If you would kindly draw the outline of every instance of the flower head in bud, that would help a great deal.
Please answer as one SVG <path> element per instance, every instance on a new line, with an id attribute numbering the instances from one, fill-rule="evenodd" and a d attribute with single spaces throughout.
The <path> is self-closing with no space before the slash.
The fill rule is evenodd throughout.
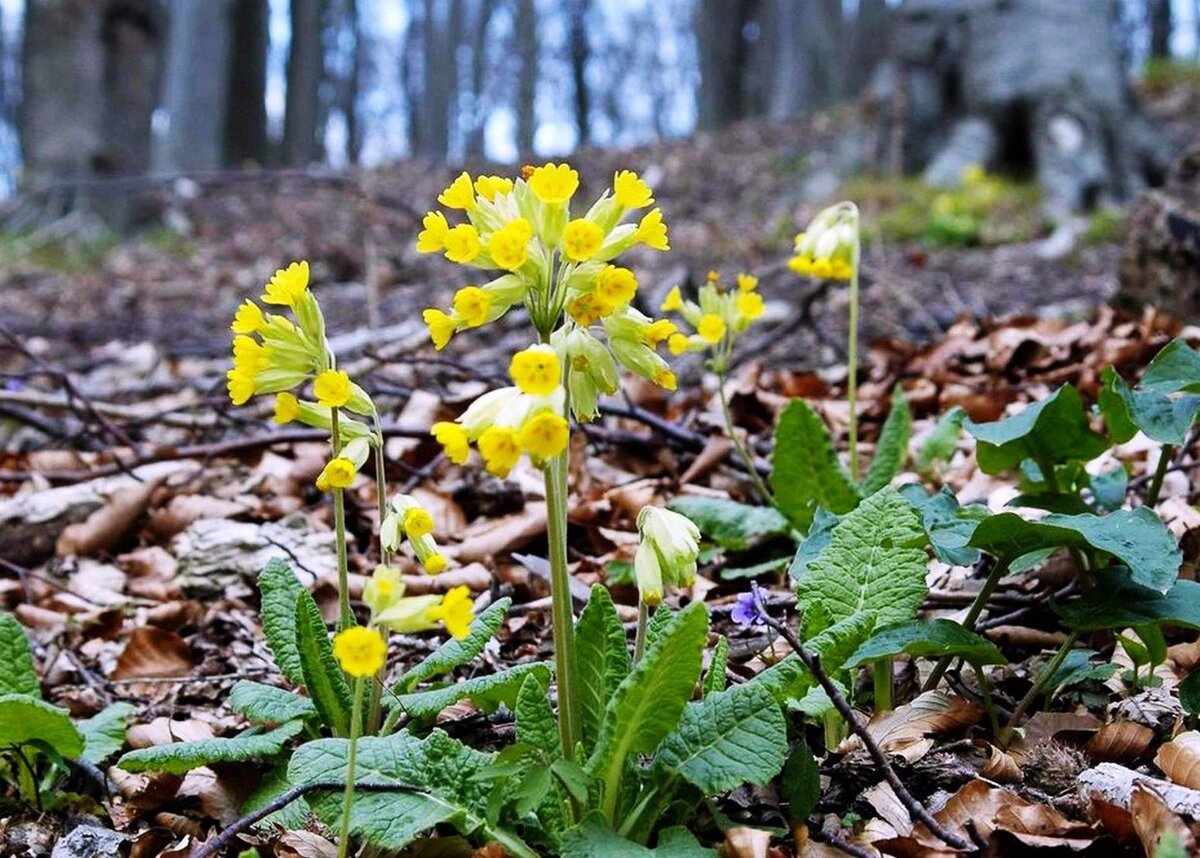
<path id="1" fill-rule="evenodd" d="M 308 287 L 310 273 L 308 261 L 292 262 L 286 269 L 277 270 L 266 286 L 262 297 L 263 303 L 293 307 L 299 299 L 303 297 Z"/>
<path id="2" fill-rule="evenodd" d="M 640 220 L 635 236 L 635 242 L 639 242 L 654 250 L 665 251 L 670 249 L 668 241 L 667 228 L 663 220 L 661 210 L 655 207 Z"/>
<path id="3" fill-rule="evenodd" d="M 455 464 L 462 465 L 467 462 L 470 454 L 469 441 L 466 431 L 459 424 L 446 421 L 441 421 L 433 424 L 431 431 L 435 439 L 441 444 L 448 459 Z"/>
<path id="4" fill-rule="evenodd" d="M 274 422 L 279 425 L 283 425 L 292 422 L 299 414 L 299 403 L 296 397 L 289 392 L 282 392 L 276 395 L 274 411 Z"/>
<path id="5" fill-rule="evenodd" d="M 463 171 L 438 198 L 438 202 L 449 208 L 470 211 L 475 209 L 477 205 L 472 180 L 468 173 Z"/>
<path id="6" fill-rule="evenodd" d="M 267 325 L 266 319 L 260 307 L 251 300 L 245 299 L 236 312 L 234 320 L 231 325 L 231 330 L 238 334 L 253 334 L 262 331 Z"/>
<path id="7" fill-rule="evenodd" d="M 370 609 L 373 617 L 386 610 L 396 603 L 403 595 L 404 589 L 399 570 L 385 565 L 378 565 L 364 586 L 363 595 L 363 601 Z"/>
<path id="8" fill-rule="evenodd" d="M 354 626 L 337 633 L 334 638 L 332 649 L 343 671 L 351 677 L 364 678 L 373 676 L 384 666 L 387 647 L 379 632 L 360 626 Z"/>
<path id="9" fill-rule="evenodd" d="M 418 236 L 417 250 L 421 253 L 433 253 L 442 251 L 445 246 L 446 237 L 450 228 L 445 216 L 440 212 L 428 212 L 422 220 L 423 229 Z"/>
<path id="10" fill-rule="evenodd" d="M 496 176 L 485 176 L 481 175 L 475 180 L 474 187 L 478 196 L 491 202 L 498 195 L 509 193 L 513 188 L 512 180 L 504 177 Z"/>
<path id="11" fill-rule="evenodd" d="M 448 562 L 445 556 L 439 553 L 431 553 L 422 560 L 422 566 L 427 574 L 432 575 L 437 575 L 444 571 Z"/>
<path id="12" fill-rule="evenodd" d="M 726 333 L 726 323 L 719 315 L 708 313 L 701 317 L 696 329 L 698 334 L 705 340 L 712 344 L 719 343 Z"/>
<path id="13" fill-rule="evenodd" d="M 562 416 L 551 411 L 543 411 L 527 419 L 522 425 L 518 433 L 518 442 L 521 448 L 530 454 L 536 460 L 548 460 L 562 453 L 566 448 L 569 438 L 569 426 Z"/>
<path id="14" fill-rule="evenodd" d="M 436 349 L 440 351 L 447 345 L 457 328 L 457 321 L 450 315 L 437 308 L 427 308 L 423 311 L 422 318 L 428 329 L 432 341 Z"/>
<path id="15" fill-rule="evenodd" d="M 641 542 L 635 560 L 635 570 L 644 599 L 656 597 L 661 600 L 663 586 L 689 586 L 695 579 L 700 533 L 695 524 L 685 516 L 659 507 L 647 506 L 642 509 L 637 518 Z"/>
<path id="16" fill-rule="evenodd" d="M 615 173 L 613 185 L 615 199 L 618 205 L 627 208 L 643 208 L 654 203 L 651 189 L 635 172 L 626 170 Z"/>
<path id="17" fill-rule="evenodd" d="M 334 408 L 344 406 L 350 401 L 353 391 L 348 374 L 343 371 L 330 369 L 324 371 L 317 375 L 313 383 L 313 392 L 320 406 Z"/>
<path id="18" fill-rule="evenodd" d="M 562 377 L 562 368 L 557 354 L 550 345 L 538 344 L 515 353 L 510 363 L 510 375 L 517 387 L 526 394 L 545 396 L 550 394 L 560 385 Z"/>
<path id="19" fill-rule="evenodd" d="M 445 257 L 453 262 L 463 264 L 471 262 L 479 255 L 481 248 L 481 243 L 478 233 L 475 228 L 469 224 L 460 224 L 448 230 L 445 237 Z"/>
<path id="20" fill-rule="evenodd" d="M 564 256 L 571 261 L 582 262 L 592 258 L 600 248 L 604 239 L 604 232 L 601 227 L 594 223 L 585 219 L 576 219 L 567 223 L 563 233 L 562 242 Z"/>
<path id="21" fill-rule="evenodd" d="M 486 321 L 491 302 L 491 297 L 485 290 L 476 286 L 466 286 L 456 292 L 453 298 L 453 309 L 455 314 L 468 327 L 478 327 Z"/>
<path id="22" fill-rule="evenodd" d="M 548 163 L 532 170 L 528 178 L 529 187 L 538 200 L 547 204 L 565 203 L 573 196 L 579 185 L 578 173 L 567 164 Z"/>
<path id="23" fill-rule="evenodd" d="M 347 488 L 352 484 L 357 474 L 357 469 L 354 462 L 350 459 L 342 457 L 337 457 L 327 462 L 316 481 L 317 487 L 323 491 L 335 488 Z"/>
<path id="24" fill-rule="evenodd" d="M 432 620 L 441 622 L 449 633 L 457 639 L 464 639 L 469 635 L 473 616 L 473 605 L 468 586 L 462 585 L 448 591 L 440 603 L 427 611 L 427 617 Z"/>
<path id="25" fill-rule="evenodd" d="M 506 478 L 521 457 L 522 450 L 518 440 L 516 430 L 509 427 L 491 426 L 482 433 L 476 443 L 488 471 L 501 479 Z"/>

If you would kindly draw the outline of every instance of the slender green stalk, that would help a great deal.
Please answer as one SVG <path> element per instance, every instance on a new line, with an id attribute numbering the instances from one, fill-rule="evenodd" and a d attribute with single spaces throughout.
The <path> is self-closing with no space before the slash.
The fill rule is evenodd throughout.
<path id="1" fill-rule="evenodd" d="M 643 601 L 639 600 L 639 608 L 635 638 L 633 661 L 635 664 L 640 660 L 644 653 L 646 642 L 646 634 L 649 615 L 649 606 Z"/>
<path id="2" fill-rule="evenodd" d="M 1159 460 L 1145 499 L 1145 506 L 1152 508 L 1157 504 L 1165 476 L 1174 454 L 1175 446 L 1170 444 L 1162 444 Z"/>
<path id="3" fill-rule="evenodd" d="M 334 509 L 334 524 L 338 567 L 339 631 L 355 625 L 355 619 L 350 604 L 348 586 L 348 566 L 346 534 L 344 490 L 335 486 L 332 490 Z M 334 407 L 331 411 L 331 440 L 332 456 L 337 457 L 342 451 L 339 421 L 339 409 Z"/>
<path id="4" fill-rule="evenodd" d="M 837 711 L 832 710 L 822 715 L 826 755 L 831 754 L 843 739 L 843 722 L 841 716 Z"/>
<path id="5" fill-rule="evenodd" d="M 1006 560 L 997 560 L 990 571 L 982 589 L 970 607 L 962 625 L 967 629 L 973 631 L 977 620 L 988 600 L 1006 573 L 1010 562 Z M 952 661 L 952 656 L 945 656 L 940 659 L 921 690 L 928 691 L 934 689 Z"/>
<path id="6" fill-rule="evenodd" d="M 349 828 L 354 789 L 357 743 L 361 729 L 363 688 L 364 678 L 357 677 L 353 686 L 353 698 L 351 729 L 347 762 L 347 771 L 338 844 L 338 858 L 346 858 L 349 846 Z"/>
<path id="7" fill-rule="evenodd" d="M 973 665 L 976 675 L 981 697 L 988 719 L 991 734 L 994 739 L 998 738 L 1000 734 L 1000 729 L 995 706 L 990 690 L 990 686 L 986 677 L 986 668 L 981 665 Z"/>
<path id="8" fill-rule="evenodd" d="M 1072 632 L 1063 643 L 1050 663 L 1042 670 L 1034 684 L 1016 706 L 1002 733 L 998 738 L 1001 746 L 1006 746 L 1014 730 L 1027 710 L 1043 691 L 1045 686 L 1061 666 L 1067 655 L 1078 640 L 1080 632 Z"/>
<path id="9" fill-rule="evenodd" d="M 893 661 L 891 657 L 885 657 L 877 660 L 873 663 L 873 684 L 875 711 L 880 712 L 891 710 L 893 706 Z"/>
<path id="10" fill-rule="evenodd" d="M 774 496 L 763 480 L 757 469 L 753 458 L 737 433 L 732 417 L 731 411 L 725 390 L 727 377 L 725 371 L 718 371 L 717 376 L 719 396 L 727 433 L 744 465 L 751 480 L 763 500 L 772 505 L 776 504 Z"/>
<path id="11" fill-rule="evenodd" d="M 568 450 L 548 463 L 545 469 L 545 489 L 547 505 L 547 531 L 551 572 L 552 622 L 556 664 L 556 681 L 558 693 L 560 736 L 564 758 L 571 759 L 581 738 L 574 670 L 575 662 L 574 617 L 567 560 L 567 492 Z"/>
<path id="12" fill-rule="evenodd" d="M 375 474 L 379 521 L 381 527 L 387 513 L 387 489 L 384 453 L 384 438 L 377 411 L 373 416 L 377 443 L 374 450 Z M 386 662 L 375 676 L 376 681 L 372 683 L 367 722 L 367 732 L 373 735 L 378 732 L 382 720 L 381 699 L 383 685 L 386 679 Z M 386 565 L 390 559 L 390 553 L 380 545 L 380 563 Z"/>
<path id="13" fill-rule="evenodd" d="M 848 438 L 850 471 L 852 480 L 857 482 L 859 478 L 858 428 L 857 407 L 858 330 L 859 326 L 859 283 L 860 239 L 856 228 L 852 256 L 852 268 L 849 291 L 849 317 L 847 371 L 847 400 L 849 412 Z"/>

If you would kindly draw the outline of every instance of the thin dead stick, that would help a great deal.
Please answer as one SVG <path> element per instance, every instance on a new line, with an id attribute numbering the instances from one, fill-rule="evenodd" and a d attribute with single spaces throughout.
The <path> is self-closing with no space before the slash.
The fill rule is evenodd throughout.
<path id="1" fill-rule="evenodd" d="M 853 844 L 834 834 L 810 827 L 809 835 L 813 840 L 824 843 L 846 854 L 860 858 L 874 858 L 880 853 Z"/>
<path id="2" fill-rule="evenodd" d="M 851 707 L 836 685 L 820 666 L 819 657 L 809 652 L 796 635 L 786 624 L 774 619 L 766 612 L 761 591 L 756 584 L 753 589 L 756 604 L 760 615 L 766 624 L 782 636 L 827 694 L 835 708 L 857 736 L 883 774 L 885 780 L 891 787 L 912 818 L 919 820 L 936 837 L 955 849 L 970 851 L 977 851 L 970 843 L 942 826 L 924 806 L 916 799 L 899 778 L 887 757 L 866 728 L 858 722 Z"/>

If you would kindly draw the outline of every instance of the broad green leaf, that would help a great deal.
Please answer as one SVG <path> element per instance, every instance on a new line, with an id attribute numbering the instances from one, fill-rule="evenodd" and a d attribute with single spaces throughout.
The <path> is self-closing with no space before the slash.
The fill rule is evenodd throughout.
<path id="1" fill-rule="evenodd" d="M 1064 604 L 1053 606 L 1066 626 L 1080 632 L 1152 625 L 1177 626 L 1192 629 L 1200 629 L 1200 582 L 1179 579 L 1165 594 L 1139 584 L 1124 570 L 1115 567 L 1095 571 L 1096 586 L 1086 593 Z"/>
<path id="2" fill-rule="evenodd" d="M 930 433 L 925 439 L 917 455 L 915 465 L 917 472 L 923 475 L 929 474 L 936 462 L 950 460 L 956 451 L 966 413 L 962 406 L 954 406 L 939 419 Z"/>
<path id="3" fill-rule="evenodd" d="M 1181 339 L 1175 339 L 1161 350 L 1149 364 L 1141 379 L 1141 387 L 1165 393 L 1177 392 L 1183 390 L 1196 390 L 1200 385 L 1200 356 Z"/>
<path id="4" fill-rule="evenodd" d="M 501 704 L 512 710 L 523 682 L 530 676 L 536 677 L 544 689 L 549 683 L 552 672 L 550 665 L 542 662 L 533 662 L 519 665 L 497 673 L 479 676 L 439 688 L 383 698 L 386 706 L 403 708 L 414 719 L 432 719 L 446 708 L 461 700 L 469 700 L 485 712 L 495 712 Z"/>
<path id="5" fill-rule="evenodd" d="M 912 416 L 901 385 L 897 384 L 893 392 L 891 410 L 881 430 L 875 453 L 861 486 L 862 495 L 868 496 L 885 487 L 901 472 L 906 460 L 912 427 Z"/>
<path id="6" fill-rule="evenodd" d="M 1081 397 L 1074 387 L 1066 384 L 1048 397 L 1027 407 L 1017 414 L 994 422 L 979 424 L 967 418 L 962 425 L 977 440 L 976 457 L 981 470 L 988 474 L 999 474 L 1017 467 L 1027 459 L 1053 464 L 1076 460 L 1089 461 L 1108 449 L 1108 441 L 1091 430 Z"/>
<path id="7" fill-rule="evenodd" d="M 99 765 L 124 747 L 129 720 L 135 710 L 131 704 L 120 702 L 110 705 L 92 717 L 78 722 L 77 727 L 86 742 L 82 757 L 95 765 Z"/>
<path id="8" fill-rule="evenodd" d="M 599 736 L 600 726 L 606 706 L 619 684 L 629 674 L 631 663 L 625 632 L 607 588 L 597 585 L 592 588 L 590 597 L 576 625 L 576 685 L 578 693 L 580 722 L 585 751 L 590 752 Z"/>
<path id="9" fill-rule="evenodd" d="M 411 787 L 394 791 L 356 791 L 351 813 L 350 830 L 380 849 L 399 850 L 436 825 L 449 824 L 465 835 L 483 826 L 489 786 L 475 778 L 491 762 L 492 756 L 467 747 L 437 729 L 423 740 L 404 732 L 385 737 L 366 737 L 358 740 L 355 773 L 355 783 Z M 294 785 L 347 779 L 348 739 L 324 739 L 304 744 L 294 752 L 288 770 L 288 778 Z M 308 800 L 317 816 L 330 825 L 337 825 L 341 815 L 342 789 L 308 793 Z"/>
<path id="10" fill-rule="evenodd" d="M 1091 662 L 1091 657 L 1097 655 L 1093 649 L 1073 649 L 1067 654 L 1059 668 L 1046 682 L 1046 687 L 1052 692 L 1090 680 L 1105 681 L 1119 670 L 1119 665 L 1111 662 Z"/>
<path id="11" fill-rule="evenodd" d="M 794 559 L 784 556 L 747 566 L 725 566 L 720 568 L 718 575 L 723 581 L 732 581 L 763 578 L 768 577 L 775 578 L 779 573 L 790 567 Z"/>
<path id="12" fill-rule="evenodd" d="M 801 730 L 799 740 L 785 764 L 780 783 L 781 796 L 789 805 L 788 818 L 799 823 L 806 821 L 817 805 L 821 793 L 819 768 Z"/>
<path id="13" fill-rule="evenodd" d="M 1123 443 L 1131 439 L 1139 428 L 1150 439 L 1163 443 L 1179 445 L 1184 442 L 1200 408 L 1200 396 L 1189 394 L 1172 399 L 1166 394 L 1155 390 L 1131 389 L 1112 367 L 1107 367 L 1102 376 L 1103 386 L 1099 395 L 1099 406 L 1105 417 L 1110 437 L 1117 443 Z"/>
<path id="14" fill-rule="evenodd" d="M 788 570 L 788 577 L 793 586 L 797 586 L 807 574 L 811 564 L 831 542 L 833 530 L 842 519 L 822 508 L 818 508 L 808 532 L 800 544 Z"/>
<path id="15" fill-rule="evenodd" d="M 814 684 L 800 700 L 788 700 L 788 706 L 791 711 L 802 713 L 811 721 L 818 722 L 827 716 L 837 714 L 836 709 L 831 699 L 822 686 Z M 837 679 L 832 679 L 835 686 L 843 696 L 849 699 L 850 696 L 845 685 Z"/>
<path id="16" fill-rule="evenodd" d="M 800 605 L 821 603 L 835 622 L 861 612 L 871 613 L 878 625 L 891 624 L 914 617 L 927 592 L 925 581 L 927 562 L 924 550 L 918 546 L 925 542 L 924 530 L 911 506 L 896 492 L 885 489 L 866 499 L 834 528 L 829 546 L 809 566 L 808 572 L 796 588 Z"/>
<path id="17" fill-rule="evenodd" d="M 312 596 L 304 588 L 297 592 L 294 609 L 296 638 L 304 686 L 323 722 L 337 735 L 348 735 L 352 702 L 349 686 L 334 656 L 324 619 Z"/>
<path id="18" fill-rule="evenodd" d="M 0 611 L 0 695 L 23 694 L 41 699 L 41 690 L 33 663 L 31 649 L 23 627 L 13 614 Z"/>
<path id="19" fill-rule="evenodd" d="M 701 702 L 689 704 L 675 730 L 663 741 L 656 758 L 660 764 L 696 787 L 705 795 L 712 796 L 732 790 L 746 783 L 764 785 L 780 771 L 788 754 L 787 723 L 778 704 L 765 687 L 743 684 L 705 697 Z"/>
<path id="20" fill-rule="evenodd" d="M 1111 555 L 1130 568 L 1134 581 L 1164 593 L 1177 578 L 1182 556 L 1174 538 L 1152 510 L 1140 507 L 1134 510 L 1119 510 L 1106 516 L 1052 514 L 1035 521 L 1029 521 L 1014 513 L 1003 513 L 991 516 L 976 527 L 970 544 L 1000 559 L 1010 561 L 1030 553 L 1052 548 L 1093 549 Z"/>
<path id="21" fill-rule="evenodd" d="M 878 659 L 902 654 L 925 658 L 960 657 L 974 666 L 1007 663 L 1007 660 L 994 644 L 956 622 L 946 619 L 935 619 L 930 621 L 914 620 L 879 629 L 873 636 L 860 646 L 844 665 L 847 670 Z"/>
<path id="22" fill-rule="evenodd" d="M 243 803 L 240 809 L 241 814 L 249 814 L 265 807 L 292 789 L 294 785 L 287 779 L 287 763 L 281 763 L 268 771 Z M 311 811 L 305 799 L 301 797 L 262 819 L 255 827 L 262 828 L 277 827 L 284 830 L 298 830 L 306 827 L 311 815 Z"/>
<path id="23" fill-rule="evenodd" d="M 627 840 L 614 832 L 598 813 L 585 818 L 578 826 L 567 833 L 563 841 L 561 858 L 716 858 L 717 853 L 713 850 L 702 847 L 690 832 L 681 827 L 670 828 L 660 832 L 657 847 L 652 849 Z"/>
<path id="24" fill-rule="evenodd" d="M 669 627 L 676 617 L 676 613 L 665 602 L 654 609 L 647 624 L 646 639 L 646 647 L 653 646 L 661 637 L 664 631 Z"/>
<path id="25" fill-rule="evenodd" d="M 148 747 L 132 751 L 122 756 L 118 763 L 121 768 L 131 772 L 157 771 L 173 774 L 183 774 L 195 768 L 218 762 L 239 762 L 273 757 L 281 753 L 289 740 L 302 732 L 304 724 L 294 720 L 266 733 L 249 733 L 230 738 L 213 738 Z"/>
<path id="26" fill-rule="evenodd" d="M 294 692 L 248 680 L 239 680 L 231 690 L 226 705 L 231 711 L 239 713 L 254 723 L 265 725 L 275 725 L 294 720 L 317 716 L 317 711 L 311 700 Z"/>
<path id="27" fill-rule="evenodd" d="M 511 604 L 511 598 L 505 597 L 496 601 L 474 619 L 467 637 L 461 640 L 452 637 L 403 675 L 393 690 L 398 693 L 410 691 L 431 678 L 448 674 L 456 668 L 472 661 L 496 635 Z"/>
<path id="28" fill-rule="evenodd" d="M 600 775 L 602 782 L 613 788 L 627 757 L 632 754 L 648 754 L 654 752 L 663 738 L 675 728 L 687 703 L 692 697 L 699 677 L 708 628 L 707 610 L 701 602 L 694 602 L 675 615 L 656 640 L 649 644 L 642 658 L 616 689 L 607 705 L 601 725 L 599 739 L 586 767 L 590 774 Z"/>
<path id="29" fill-rule="evenodd" d="M 24 694 L 0 694 L 0 748 L 19 746 L 31 743 L 43 743 L 65 759 L 72 760 L 79 758 L 84 751 L 85 740 L 65 710 Z"/>
<path id="30" fill-rule="evenodd" d="M 978 523 L 991 514 L 986 506 L 981 504 L 961 506 L 951 490 L 945 487 L 932 495 L 927 495 L 919 484 L 912 483 L 900 487 L 898 491 L 920 516 L 922 525 L 937 558 L 951 565 L 971 566 L 979 559 L 979 550 L 970 546 L 970 540 Z"/>
<path id="31" fill-rule="evenodd" d="M 514 708 L 516 727 L 516 737 L 518 742 L 540 750 L 552 760 L 556 758 L 562 753 L 557 723 L 554 712 L 547 698 L 546 685 L 536 675 L 527 675 L 519 690 Z"/>
<path id="32" fill-rule="evenodd" d="M 774 434 L 771 482 L 779 508 L 802 533 L 807 533 L 818 506 L 836 514 L 846 514 L 859 503 L 862 495 L 840 464 L 827 427 L 821 417 L 802 399 L 793 399 L 782 413 Z"/>
<path id="33" fill-rule="evenodd" d="M 1121 508 L 1124 504 L 1128 489 L 1128 473 L 1123 466 L 1119 465 L 1100 474 L 1091 476 L 1089 487 L 1091 491 L 1096 505 L 1108 511 L 1115 511 Z"/>
<path id="34" fill-rule="evenodd" d="M 668 505 L 670 509 L 686 516 L 695 523 L 703 535 L 727 550 L 743 550 L 764 538 L 787 535 L 791 529 L 788 520 L 773 507 L 753 506 L 722 498 L 684 497 L 676 497 Z"/>
<path id="35" fill-rule="evenodd" d="M 1193 670 L 1177 685 L 1177 692 L 1182 706 L 1185 713 L 1191 716 L 1195 716 L 1200 713 L 1200 670 Z"/>
<path id="36" fill-rule="evenodd" d="M 713 649 L 709 667 L 704 677 L 702 692 L 704 697 L 725 690 L 727 682 L 726 671 L 729 646 L 729 641 L 724 635 L 720 635 Z"/>
<path id="37" fill-rule="evenodd" d="M 864 611 L 839 622 L 804 642 L 805 648 L 818 658 L 826 673 L 833 674 L 840 670 L 852 653 L 869 637 L 874 626 L 874 617 Z M 796 654 L 790 654 L 776 664 L 752 678 L 747 685 L 760 685 L 767 689 L 775 700 L 781 704 L 790 705 L 789 701 L 802 699 L 817 682 Z"/>
<path id="38" fill-rule="evenodd" d="M 261 613 L 264 635 L 281 673 L 297 686 L 303 685 L 304 681 L 297 644 L 296 617 L 297 594 L 304 588 L 285 560 L 271 559 L 257 578 L 261 599 Z"/>

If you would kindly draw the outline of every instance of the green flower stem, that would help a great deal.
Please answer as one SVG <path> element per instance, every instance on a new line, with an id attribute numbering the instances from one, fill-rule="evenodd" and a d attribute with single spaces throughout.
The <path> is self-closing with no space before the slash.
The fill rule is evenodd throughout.
<path id="1" fill-rule="evenodd" d="M 966 629 L 973 631 L 977 620 L 986 605 L 988 600 L 1006 573 L 1009 566 L 1009 560 L 997 560 L 990 571 L 982 589 L 970 607 L 962 624 Z M 922 689 L 923 692 L 933 690 L 949 666 L 952 660 L 952 656 L 944 656 L 938 662 Z"/>
<path id="2" fill-rule="evenodd" d="M 374 450 L 375 474 L 377 489 L 379 523 L 381 527 L 387 512 L 387 489 L 384 453 L 384 438 L 377 410 L 373 416 L 377 443 Z M 373 735 L 379 731 L 382 717 L 381 704 L 382 690 L 386 677 L 386 663 L 376 675 L 376 681 L 372 683 L 367 722 L 367 732 Z M 380 563 L 386 565 L 390 559 L 390 553 L 380 545 Z M 386 644 L 386 633 L 382 633 Z"/>
<path id="3" fill-rule="evenodd" d="M 977 679 L 981 697 L 988 719 L 991 734 L 994 739 L 999 738 L 1000 730 L 995 705 L 990 691 L 990 687 L 986 675 L 986 667 L 982 665 L 973 665 Z"/>
<path id="4" fill-rule="evenodd" d="M 824 731 L 825 750 L 827 755 L 832 754 L 834 750 L 842 741 L 844 736 L 842 716 L 835 710 L 831 710 L 822 715 L 822 720 Z"/>
<path id="5" fill-rule="evenodd" d="M 891 657 L 885 657 L 877 660 L 873 663 L 873 685 L 875 708 L 876 713 L 893 709 L 893 661 Z"/>
<path id="6" fill-rule="evenodd" d="M 338 858 L 346 858 L 348 852 L 350 819 L 354 790 L 357 742 L 359 737 L 361 726 L 363 687 L 364 677 L 356 677 L 353 687 L 353 701 L 351 727 L 347 764 L 347 771 L 338 844 Z"/>
<path id="7" fill-rule="evenodd" d="M 774 496 L 763 480 L 756 467 L 753 459 L 737 432 L 732 417 L 731 411 L 725 390 L 727 377 L 725 371 L 718 371 L 717 376 L 719 396 L 727 433 L 744 464 L 747 472 L 756 489 L 763 499 L 772 506 L 776 505 Z"/>
<path id="8" fill-rule="evenodd" d="M 346 533 L 344 490 L 340 488 L 332 488 L 334 511 L 334 523 L 338 570 L 338 584 L 339 614 L 338 631 L 355 625 L 355 619 L 350 605 L 348 586 L 348 567 Z M 331 440 L 332 456 L 336 458 L 342 451 L 339 421 L 339 409 L 334 407 L 331 411 Z"/>
<path id="9" fill-rule="evenodd" d="M 1159 460 L 1145 499 L 1145 505 L 1150 508 L 1154 507 L 1158 502 L 1165 475 L 1172 460 L 1175 450 L 1175 446 L 1170 444 L 1162 444 Z"/>
<path id="10" fill-rule="evenodd" d="M 859 479 L 858 427 L 857 408 L 858 329 L 859 325 L 859 285 L 860 239 L 856 228 L 852 256 L 852 268 L 849 291 L 849 304 L 847 376 L 847 400 L 849 412 L 848 442 L 850 471 L 851 478 L 856 484 Z"/>
<path id="11" fill-rule="evenodd" d="M 547 532 L 551 573 L 552 624 L 555 651 L 559 730 L 564 759 L 572 759 L 575 748 L 581 738 L 574 670 L 575 662 L 574 617 L 567 564 L 567 492 L 568 450 L 564 452 L 548 463 L 544 471 L 547 508 Z"/>
<path id="12" fill-rule="evenodd" d="M 1061 666 L 1067 655 L 1079 639 L 1079 632 L 1072 632 L 1063 643 L 1052 660 L 1041 672 L 1033 685 L 1017 705 L 998 739 L 999 744 L 1003 747 L 1007 745 L 1015 728 L 1034 701 L 1041 695 L 1045 686 Z"/>
<path id="13" fill-rule="evenodd" d="M 646 642 L 646 634 L 649 615 L 649 606 L 643 601 L 639 599 L 639 607 L 634 647 L 633 662 L 636 664 L 644 654 Z"/>

